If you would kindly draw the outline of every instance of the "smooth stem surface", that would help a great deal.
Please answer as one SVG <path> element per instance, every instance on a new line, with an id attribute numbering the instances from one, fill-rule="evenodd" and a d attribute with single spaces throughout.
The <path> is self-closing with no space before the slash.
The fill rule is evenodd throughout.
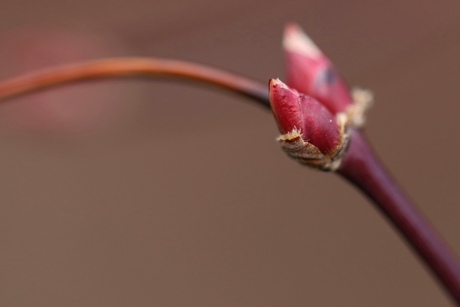
<path id="1" fill-rule="evenodd" d="M 456 302 L 460 305 L 460 265 L 457 259 L 427 222 L 422 215 L 396 184 L 378 160 L 362 133 L 353 130 L 350 146 L 342 165 L 338 172 L 354 184 L 376 203 L 378 207 L 388 218 L 405 238 L 418 255 L 424 260 L 427 265 L 449 292 Z"/>
<path id="2" fill-rule="evenodd" d="M 24 94 L 65 84 L 91 80 L 96 79 L 103 79 L 119 77 L 173 77 L 176 79 L 184 79 L 202 82 L 226 89 L 248 97 L 269 108 L 269 103 L 268 90 L 266 85 L 235 74 L 207 66 L 183 61 L 152 58 L 147 58 L 136 57 L 132 58 L 115 58 L 91 61 L 68 65 L 54 67 L 13 78 L 0 82 L 0 101 Z"/>

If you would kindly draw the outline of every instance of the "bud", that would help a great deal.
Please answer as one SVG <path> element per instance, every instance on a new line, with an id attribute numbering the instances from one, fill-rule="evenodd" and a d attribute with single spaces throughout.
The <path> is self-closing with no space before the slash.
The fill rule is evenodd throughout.
<path id="1" fill-rule="evenodd" d="M 347 85 L 332 63 L 304 32 L 295 24 L 288 24 L 285 29 L 283 43 L 287 65 L 287 77 L 289 86 L 296 89 L 317 99 L 324 105 L 334 114 L 341 112 L 345 112 L 352 103 L 352 99 Z"/>
<path id="2" fill-rule="evenodd" d="M 271 79 L 269 84 L 270 98 L 270 103 L 280 131 L 282 134 L 278 139 L 285 151 L 292 157 L 305 164 L 327 170 L 335 169 L 341 157 L 341 153 L 345 147 L 346 142 L 345 129 L 345 119 L 343 113 L 337 116 L 333 115 L 330 111 L 319 102 L 313 98 L 298 92 L 277 79 Z"/>

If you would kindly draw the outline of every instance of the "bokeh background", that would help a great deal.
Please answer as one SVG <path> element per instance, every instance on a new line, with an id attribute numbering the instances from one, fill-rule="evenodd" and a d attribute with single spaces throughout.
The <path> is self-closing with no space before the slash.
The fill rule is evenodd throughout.
<path id="1" fill-rule="evenodd" d="M 271 114 L 247 100 L 208 88 L 167 81 L 116 80 L 68 87 L 5 102 L 0 107 L 0 306 L 424 306 L 450 306 L 454 305 L 392 228 L 359 192 L 336 176 L 307 169 L 286 158 L 274 140 L 277 133 Z M 460 254 L 460 140 L 459 136 L 460 68 L 460 2 L 453 0 L 325 1 L 315 0 L 293 1 L 130 0 L 30 1 L 2 1 L 0 12 L 0 76 L 4 78 L 42 67 L 84 59 L 126 55 L 155 56 L 184 59 L 222 67 L 265 82 L 272 77 L 283 77 L 282 31 L 285 22 L 296 21 L 334 61 L 350 83 L 375 90 L 376 104 L 370 113 L 366 132 L 385 162 L 454 251 Z"/>

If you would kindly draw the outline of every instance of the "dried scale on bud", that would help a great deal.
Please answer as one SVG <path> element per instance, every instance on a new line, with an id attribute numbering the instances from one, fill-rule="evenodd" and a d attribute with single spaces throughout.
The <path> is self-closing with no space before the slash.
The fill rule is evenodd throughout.
<path id="1" fill-rule="evenodd" d="M 347 132 L 346 115 L 342 113 L 337 114 L 333 114 L 323 105 L 315 99 L 311 97 L 300 93 L 295 90 L 290 88 L 278 79 L 271 79 L 269 85 L 271 106 L 280 131 L 283 134 L 277 139 L 286 153 L 291 157 L 299 161 L 304 164 L 327 171 L 336 170 L 339 166 L 348 144 L 349 137 Z"/>
<path id="2" fill-rule="evenodd" d="M 361 128 L 365 122 L 365 114 L 367 110 L 373 103 L 373 97 L 371 91 L 360 89 L 353 89 L 351 95 L 349 89 L 345 81 L 331 61 L 302 30 L 297 24 L 291 23 L 286 26 L 283 39 L 283 46 L 285 53 L 287 72 L 287 83 L 290 87 L 315 98 L 326 107 L 334 114 L 343 113 L 347 113 L 347 123 L 350 127 Z"/>

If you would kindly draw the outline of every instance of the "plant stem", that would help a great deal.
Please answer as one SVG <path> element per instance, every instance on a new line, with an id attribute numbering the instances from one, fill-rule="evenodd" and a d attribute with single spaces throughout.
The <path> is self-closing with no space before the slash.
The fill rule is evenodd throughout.
<path id="1" fill-rule="evenodd" d="M 369 197 L 400 232 L 415 251 L 425 262 L 434 274 L 445 287 L 455 301 L 460 305 L 460 266 L 456 258 L 427 222 L 422 215 L 392 179 L 379 161 L 361 132 L 353 131 L 351 137 L 351 143 L 342 165 L 338 171 L 341 175 L 354 184 Z"/>
<path id="2" fill-rule="evenodd" d="M 338 173 L 354 184 L 368 196 L 395 226 L 438 278 L 454 299 L 460 306 L 460 266 L 452 252 L 450 251 L 388 174 L 378 160 L 361 133 L 357 131 L 352 131 L 351 143 Z M 17 96 L 65 84 L 100 79 L 120 77 L 170 77 L 197 81 L 219 87 L 253 99 L 262 106 L 270 109 L 268 89 L 266 85 L 238 75 L 206 66 L 183 61 L 148 58 L 112 58 L 50 68 L 0 82 L 0 100 L 5 100 Z"/>
<path id="3" fill-rule="evenodd" d="M 192 80 L 210 84 L 232 91 L 255 100 L 265 107 L 269 108 L 269 100 L 267 86 L 247 78 L 208 66 L 182 61 L 162 59 L 133 57 L 135 58 L 116 58 L 97 60 L 45 69 L 35 72 L 0 82 L 0 101 L 24 94 L 49 88 L 64 84 L 99 79 L 121 77 L 169 77 Z"/>

